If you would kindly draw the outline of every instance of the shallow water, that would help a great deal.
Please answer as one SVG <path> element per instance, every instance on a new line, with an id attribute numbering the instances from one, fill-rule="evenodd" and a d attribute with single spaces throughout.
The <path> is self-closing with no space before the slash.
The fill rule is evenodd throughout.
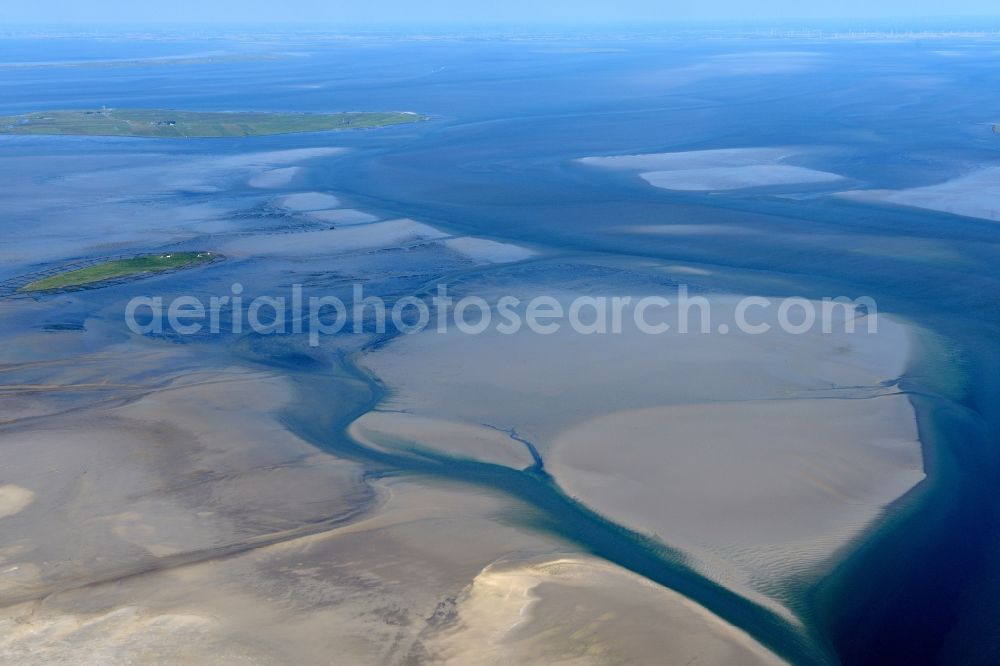
<path id="1" fill-rule="evenodd" d="M 947 360 L 915 366 L 904 383 L 919 410 L 930 479 L 890 510 L 884 522 L 815 590 L 802 590 L 816 643 L 810 647 L 764 614 L 559 496 L 540 478 L 475 465 L 426 470 L 507 489 L 548 511 L 554 529 L 600 554 L 690 595 L 796 661 L 825 660 L 826 644 L 844 663 L 988 663 L 1000 653 L 994 605 L 1000 582 L 1000 502 L 995 495 L 1000 394 L 1000 310 L 996 296 L 1000 233 L 995 223 L 912 209 L 881 208 L 800 192 L 788 197 L 769 190 L 721 195 L 671 192 L 650 187 L 633 174 L 600 171 L 571 162 L 578 157 L 718 148 L 809 145 L 798 165 L 845 175 L 852 187 L 902 188 L 939 182 L 1000 159 L 1000 138 L 988 129 L 996 119 L 1000 44 L 993 42 L 760 40 L 408 40 L 313 41 L 303 38 L 289 44 L 238 45 L 216 40 L 93 43 L 49 40 L 0 49 L 4 61 L 143 57 L 224 51 L 283 56 L 204 64 L 0 68 L 0 114 L 100 105 L 253 110 L 413 110 L 435 116 L 426 124 L 373 131 L 202 141 L 0 136 L 0 279 L 16 277 L 76 258 L 168 248 L 209 249 L 255 230 L 288 231 L 303 223 L 274 213 L 267 203 L 280 192 L 257 188 L 211 163 L 217 155 L 345 145 L 354 151 L 304 162 L 305 176 L 288 189 L 332 191 L 352 206 L 387 217 L 410 217 L 448 230 L 522 242 L 558 252 L 657 258 L 714 267 L 697 281 L 704 289 L 815 297 L 871 295 L 881 306 L 939 334 Z M 74 335 L 73 331 L 43 332 L 41 327 L 92 320 L 83 336 L 91 347 L 127 333 L 120 321 L 122 303 L 133 293 L 224 293 L 234 279 L 259 294 L 305 279 L 337 294 L 360 274 L 373 292 L 394 295 L 414 292 L 438 277 L 470 269 L 450 256 L 420 250 L 403 271 L 390 254 L 332 262 L 315 257 L 292 260 L 233 259 L 216 266 L 47 300 L 50 308 L 34 317 L 4 317 L 1 334 Z M 289 423 L 322 446 L 367 460 L 383 473 L 406 462 L 352 449 L 342 425 L 378 398 L 366 379 L 352 373 L 339 386 L 290 336 L 265 343 L 208 337 L 182 341 L 204 346 L 204 353 L 269 363 L 297 379 L 309 395 Z M 665 224 L 738 226 L 751 234 L 639 235 L 621 228 Z M 345 401 L 341 414 L 319 419 L 326 391 Z"/>

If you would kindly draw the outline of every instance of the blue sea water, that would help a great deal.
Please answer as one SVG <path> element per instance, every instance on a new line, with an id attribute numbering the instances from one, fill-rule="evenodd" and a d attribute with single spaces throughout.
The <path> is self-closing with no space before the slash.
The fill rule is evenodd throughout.
<path id="1" fill-rule="evenodd" d="M 1000 632 L 995 621 L 1000 593 L 1000 455 L 1000 305 L 1000 223 L 927 211 L 860 204 L 810 191 L 791 196 L 767 190 L 736 194 L 683 193 L 654 189 L 633 175 L 584 168 L 572 160 L 590 156 L 746 147 L 805 146 L 799 165 L 842 174 L 850 180 L 842 189 L 899 188 L 933 184 L 1000 162 L 1000 137 L 990 129 L 1000 117 L 1000 40 L 938 37 L 853 40 L 781 37 L 738 38 L 681 36 L 603 37 L 323 38 L 302 35 L 253 39 L 0 39 L 0 115 L 58 108 L 130 107 L 279 111 L 411 110 L 432 116 L 429 122 L 362 132 L 194 141 L 0 136 L 0 279 L 92 252 L 84 205 L 25 206 L 25 192 L 1 185 L 25 177 L 43 193 L 46 182 L 101 168 L 129 182 L 143 178 L 152 153 L 181 159 L 329 145 L 357 148 L 345 155 L 317 160 L 298 188 L 332 190 L 364 208 L 422 220 L 448 229 L 575 252 L 660 258 L 717 267 L 708 289 L 772 294 L 873 296 L 884 311 L 897 313 L 938 334 L 948 362 L 913 368 L 904 383 L 918 409 L 929 474 L 829 575 L 806 592 L 817 629 L 843 664 L 998 663 Z M 177 242 L 212 242 L 193 222 L 181 233 L 124 212 L 113 224 L 124 248 L 153 250 Z M 641 235 L 626 233 L 626 226 L 675 224 L 743 226 L 753 234 Z M 644 572 L 653 565 L 603 536 L 595 547 Z M 157 206 L 207 205 L 217 195 L 188 192 L 154 197 Z M 123 291 L 84 294 L 77 308 L 108 307 Z M 288 279 L 280 270 L 262 268 L 256 280 L 261 287 Z M 234 188 L 225 197 L 245 198 L 249 210 L 263 195 Z M 386 278 L 382 288 L 400 290 L 411 285 L 406 277 Z M 558 501 L 540 496 L 537 501 L 561 517 Z M 232 278 L 223 265 L 213 279 L 222 285 Z M 136 61 L 167 56 L 182 58 L 178 63 Z M 751 617 L 742 625 L 752 633 L 763 628 Z M 179 273 L 168 288 L 190 287 Z"/>

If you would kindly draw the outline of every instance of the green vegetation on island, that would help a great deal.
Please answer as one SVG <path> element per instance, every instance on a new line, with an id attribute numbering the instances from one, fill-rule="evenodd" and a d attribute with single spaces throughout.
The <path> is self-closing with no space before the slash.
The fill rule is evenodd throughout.
<path id="1" fill-rule="evenodd" d="M 107 281 L 177 270 L 214 261 L 218 256 L 210 252 L 177 252 L 157 255 L 148 255 L 129 258 L 112 260 L 78 269 L 68 271 L 45 277 L 29 283 L 19 289 L 23 292 L 35 292 L 77 288 Z"/>
<path id="2" fill-rule="evenodd" d="M 0 134 L 114 136 L 174 138 L 203 138 L 260 136 L 304 132 L 361 129 L 421 121 L 428 117 L 411 112 L 274 113 L 266 112 L 205 112 L 152 109 L 102 109 L 95 110 L 69 110 L 40 112 L 11 116 L 0 116 Z"/>

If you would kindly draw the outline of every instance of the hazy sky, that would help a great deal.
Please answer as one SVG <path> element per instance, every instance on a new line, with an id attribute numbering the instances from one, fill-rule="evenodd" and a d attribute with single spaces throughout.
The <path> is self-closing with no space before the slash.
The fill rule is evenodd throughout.
<path id="1" fill-rule="evenodd" d="M 488 2 L 477 0 L 107 0 L 0 0 L 0 26 L 19 23 L 67 23 L 99 25 L 113 23 L 232 23 L 379 24 L 502 23 L 573 23 L 693 20 L 728 21 L 835 18 L 843 19 L 963 17 L 1000 15 L 999 0 L 492 0 Z"/>

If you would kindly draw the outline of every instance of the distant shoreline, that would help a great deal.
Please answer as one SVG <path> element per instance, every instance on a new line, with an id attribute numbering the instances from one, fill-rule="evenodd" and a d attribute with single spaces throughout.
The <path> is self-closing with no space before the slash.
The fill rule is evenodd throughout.
<path id="1" fill-rule="evenodd" d="M 322 113 L 256 112 L 208 112 L 161 109 L 100 109 L 61 110 L 45 111 L 0 117 L 0 134 L 11 135 L 103 136 L 157 138 L 206 138 L 268 136 L 296 133 L 364 129 L 423 121 L 429 118 L 411 111 L 395 112 L 344 112 Z"/>

